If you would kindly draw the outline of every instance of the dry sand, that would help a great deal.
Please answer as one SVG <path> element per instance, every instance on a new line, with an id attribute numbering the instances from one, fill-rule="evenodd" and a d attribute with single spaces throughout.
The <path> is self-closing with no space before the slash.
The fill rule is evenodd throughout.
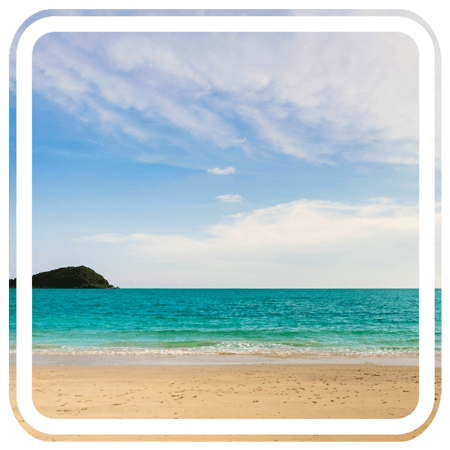
<path id="1" fill-rule="evenodd" d="M 33 400 L 38 411 L 49 418 L 148 418 L 152 419 L 215 418 L 279 418 L 400 418 L 409 415 L 417 406 L 419 390 L 418 367 L 404 366 L 385 366 L 369 364 L 325 365 L 242 364 L 236 365 L 181 366 L 34 366 L 33 371 Z M 29 433 L 42 440 L 69 441 L 100 441 L 104 440 L 129 441 L 304 441 L 318 440 L 346 441 L 385 440 L 407 440 L 421 433 L 426 426 L 415 432 L 400 436 L 175 436 L 116 436 L 109 438 L 101 436 L 51 436 L 40 433 L 28 426 L 20 416 L 15 403 L 15 366 L 11 366 L 11 401 L 16 417 Z M 440 396 L 440 369 L 436 369 L 436 399 L 434 413 L 436 412 Z"/>

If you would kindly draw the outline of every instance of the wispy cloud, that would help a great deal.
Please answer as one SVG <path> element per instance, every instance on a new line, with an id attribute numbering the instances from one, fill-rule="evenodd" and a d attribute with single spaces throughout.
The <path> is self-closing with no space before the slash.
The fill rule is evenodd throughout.
<path id="1" fill-rule="evenodd" d="M 418 207 L 397 205 L 389 199 L 381 198 L 361 204 L 353 204 L 336 202 L 301 200 L 231 216 L 224 222 L 210 227 L 203 238 L 197 239 L 181 235 L 161 235 L 138 233 L 123 236 L 111 234 L 84 237 L 85 240 L 109 243 L 128 242 L 128 254 L 139 258 L 148 257 L 160 271 L 165 264 L 173 268 L 182 265 L 185 278 L 195 273 L 197 285 L 209 286 L 208 275 L 217 280 L 217 271 L 223 271 L 222 282 L 229 275 L 233 281 L 242 279 L 235 270 L 243 270 L 250 281 L 258 279 L 262 283 L 258 270 L 267 270 L 272 284 L 276 281 L 289 280 L 289 285 L 311 283 L 304 277 L 314 272 L 315 282 L 319 273 L 330 280 L 323 279 L 321 285 L 340 285 L 355 279 L 355 272 L 343 273 L 338 267 L 364 274 L 366 286 L 367 278 L 375 275 L 391 280 L 394 267 L 396 277 L 402 280 L 403 272 L 410 271 L 407 280 L 417 275 L 418 259 Z"/>
<path id="2" fill-rule="evenodd" d="M 90 241 L 104 243 L 115 243 L 127 241 L 134 240 L 134 236 L 139 236 L 137 235 L 127 235 L 129 236 L 120 235 L 113 233 L 105 233 L 101 234 L 97 234 L 92 236 L 83 236 L 78 240 L 83 241 Z"/>
<path id="3" fill-rule="evenodd" d="M 241 195 L 238 194 L 234 195 L 228 194 L 224 194 L 226 195 L 220 195 L 215 198 L 218 199 L 224 202 L 238 202 L 242 201 L 242 199 Z"/>
<path id="4" fill-rule="evenodd" d="M 232 167 L 228 167 L 223 169 L 217 167 L 215 168 L 211 168 L 207 169 L 207 172 L 216 175 L 227 175 L 234 174 L 236 171 L 236 169 Z"/>
<path id="5" fill-rule="evenodd" d="M 36 45 L 34 53 L 34 89 L 80 118 L 111 125 L 111 132 L 118 130 L 142 142 L 168 126 L 181 131 L 200 143 L 208 143 L 216 149 L 239 148 L 248 153 L 285 153 L 299 159 L 326 163 L 330 155 L 342 159 L 375 161 L 393 164 L 417 164 L 418 114 L 418 53 L 414 42 L 407 36 L 395 33 L 211 33 L 83 34 L 45 35 Z M 242 124 L 247 127 L 244 134 Z"/>

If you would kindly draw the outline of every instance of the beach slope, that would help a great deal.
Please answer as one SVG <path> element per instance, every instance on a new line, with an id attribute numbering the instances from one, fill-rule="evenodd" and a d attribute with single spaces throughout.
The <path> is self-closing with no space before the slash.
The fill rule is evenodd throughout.
<path id="1" fill-rule="evenodd" d="M 308 365 L 252 365 L 194 366 L 119 366 L 115 367 L 97 366 L 34 366 L 33 371 L 33 400 L 38 411 L 45 416 L 55 418 L 288 418 L 399 418 L 410 414 L 415 408 L 418 398 L 418 368 L 410 366 L 312 364 Z M 10 368 L 10 395 L 13 412 L 24 429 L 33 436 L 45 441 L 265 441 L 406 441 L 421 434 L 431 422 L 438 409 L 441 392 L 441 368 L 436 369 L 436 398 L 432 415 L 419 429 L 404 435 L 376 436 L 312 436 L 306 435 L 212 436 L 165 436 L 161 435 L 117 436 L 46 435 L 31 428 L 21 417 L 16 401 L 16 370 L 14 364 Z"/>

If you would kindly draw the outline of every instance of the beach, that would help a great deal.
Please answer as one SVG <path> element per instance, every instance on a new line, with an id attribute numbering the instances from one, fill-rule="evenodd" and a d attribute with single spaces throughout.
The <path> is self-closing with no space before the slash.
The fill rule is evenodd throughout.
<path id="1" fill-rule="evenodd" d="M 418 294 L 417 290 L 172 290 L 139 289 L 103 290 L 43 290 L 33 290 L 33 402 L 39 414 L 53 419 L 400 419 L 413 413 L 419 399 Z M 33 436 L 50 441 L 332 441 L 405 441 L 419 434 L 427 425 L 406 435 L 374 436 L 349 436 L 265 435 L 262 426 L 261 435 L 233 436 L 195 435 L 87 436 L 45 435 L 25 423 L 16 406 L 15 302 L 12 305 L 10 336 L 11 402 L 18 421 Z M 440 322 L 436 328 L 436 411 L 440 396 Z"/>
<path id="2" fill-rule="evenodd" d="M 440 132 L 419 133 L 424 116 L 419 98 L 427 66 L 413 41 L 401 33 L 361 28 L 357 33 L 295 29 L 297 10 L 235 10 L 179 12 L 172 10 L 160 19 L 149 9 L 130 31 L 48 33 L 36 41 L 31 64 L 33 79 L 26 89 L 33 102 L 27 118 L 15 120 L 17 101 L 15 69 L 10 76 L 10 123 L 9 355 L 11 407 L 19 423 L 31 436 L 50 441 L 406 441 L 422 433 L 436 413 L 441 396 L 442 309 L 440 240 L 441 200 L 439 154 L 421 157 L 419 147 L 433 151 Z M 22 196 L 21 179 L 30 185 L 29 165 L 22 160 L 32 146 L 32 192 Z M 390 436 L 308 435 L 299 433 L 373 433 L 379 430 Z M 437 171 L 422 184 L 422 166 L 434 164 Z M 151 33 L 139 24 L 146 19 L 159 25 Z M 434 96 L 426 94 L 431 112 L 436 109 Z M 29 128 L 32 139 L 15 139 Z M 102 12 L 93 22 L 118 13 Z M 22 212 L 31 198 L 31 216 Z M 141 436 L 113 434 L 140 431 Z"/>
<path id="3" fill-rule="evenodd" d="M 410 365 L 410 359 L 397 358 L 398 366 L 393 358 L 379 358 L 379 362 L 352 363 L 352 358 L 322 358 L 320 363 L 303 359 L 300 363 L 284 362 L 282 358 L 271 358 L 268 363 L 260 363 L 261 358 L 245 358 L 242 363 L 236 363 L 236 358 L 221 356 L 222 364 L 218 364 L 212 359 L 200 361 L 191 358 L 191 363 L 172 357 L 172 364 L 144 364 L 88 365 L 89 358 L 77 366 L 76 361 L 59 366 L 60 359 L 52 358 L 57 364 L 46 364 L 44 359 L 33 366 L 33 399 L 36 409 L 43 415 L 50 418 L 69 419 L 123 418 L 132 419 L 299 419 L 303 418 L 362 419 L 401 418 L 411 414 L 417 405 L 419 392 L 419 373 L 417 365 Z M 183 438 L 179 436 L 141 436 L 138 440 L 309 440 L 312 436 L 249 436 L 245 437 L 191 436 Z M 89 440 L 89 437 L 54 436 L 48 439 L 41 434 L 43 440 Z M 440 368 L 436 368 L 436 405 L 440 395 Z M 11 394 L 13 404 L 15 395 L 14 386 L 15 368 L 12 364 L 11 369 L 12 389 Z M 112 440 L 136 440 L 136 437 L 113 436 Z M 384 440 L 404 440 L 399 436 L 387 436 Z M 341 436 L 327 440 L 346 440 Z M 98 436 L 94 440 L 106 439 Z"/>

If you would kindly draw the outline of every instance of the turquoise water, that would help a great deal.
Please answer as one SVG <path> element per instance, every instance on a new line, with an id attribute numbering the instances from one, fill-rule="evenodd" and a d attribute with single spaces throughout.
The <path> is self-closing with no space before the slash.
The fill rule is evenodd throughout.
<path id="1" fill-rule="evenodd" d="M 33 294 L 33 352 L 38 353 L 130 354 L 170 354 L 253 353 L 290 355 L 304 353 L 387 354 L 418 353 L 419 312 L 419 292 L 415 289 L 165 289 L 76 290 L 71 289 L 34 289 Z M 15 350 L 15 290 L 11 289 L 10 313 L 11 319 L 10 333 L 11 351 Z M 440 318 L 441 290 L 436 290 L 436 349 L 440 352 Z"/>

